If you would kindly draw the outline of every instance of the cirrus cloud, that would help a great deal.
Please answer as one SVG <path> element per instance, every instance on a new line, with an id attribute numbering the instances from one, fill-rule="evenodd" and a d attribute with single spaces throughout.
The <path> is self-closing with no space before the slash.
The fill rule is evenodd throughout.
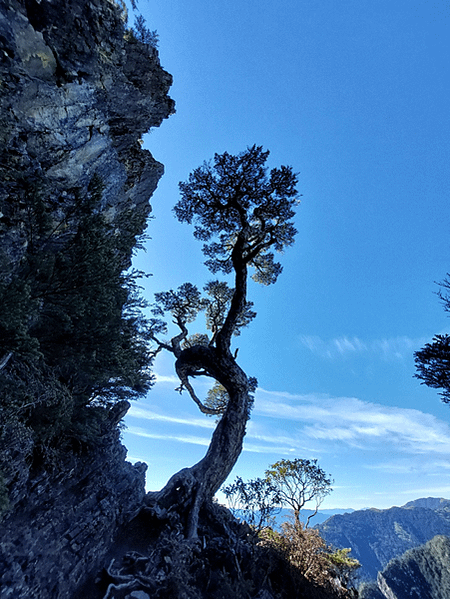
<path id="1" fill-rule="evenodd" d="M 351 337 L 344 336 L 330 339 L 323 339 L 316 335 L 300 335 L 299 340 L 300 344 L 305 347 L 314 354 L 322 358 L 331 359 L 346 357 L 363 353 L 372 355 L 385 360 L 395 360 L 402 359 L 406 356 L 410 357 L 413 353 L 428 341 L 424 338 L 410 338 L 406 336 L 402 336 L 364 341 L 355 336 Z"/>

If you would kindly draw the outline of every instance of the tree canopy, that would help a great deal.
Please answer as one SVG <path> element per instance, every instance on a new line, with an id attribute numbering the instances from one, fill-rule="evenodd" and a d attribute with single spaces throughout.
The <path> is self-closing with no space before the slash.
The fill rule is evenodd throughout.
<path id="1" fill-rule="evenodd" d="M 417 351 L 414 355 L 416 367 L 416 378 L 421 379 L 423 383 L 432 388 L 437 389 L 441 389 L 440 395 L 444 403 L 450 403 L 450 335 L 446 334 L 435 335 L 431 343 L 426 344 L 421 350 Z M 448 275 L 440 285 L 440 290 L 438 294 L 444 306 L 445 312 L 450 312 L 450 275 Z"/>
<path id="2" fill-rule="evenodd" d="M 315 511 L 307 518 L 307 525 L 312 517 L 317 513 L 319 507 L 323 500 L 332 490 L 331 486 L 333 482 L 329 475 L 327 475 L 323 469 L 318 466 L 317 459 L 310 460 L 297 458 L 299 459 L 289 460 L 283 459 L 271 465 L 266 472 L 266 479 L 278 488 L 280 497 L 282 502 L 292 507 L 296 523 L 300 525 L 299 515 L 301 510 L 307 502 L 314 501 L 315 505 Z"/>

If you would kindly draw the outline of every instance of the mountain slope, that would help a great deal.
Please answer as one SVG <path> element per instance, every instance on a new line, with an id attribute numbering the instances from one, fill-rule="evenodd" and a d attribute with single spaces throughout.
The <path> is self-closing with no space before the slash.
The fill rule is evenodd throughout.
<path id="1" fill-rule="evenodd" d="M 360 599 L 447 599 L 450 595 L 450 538 L 438 535 L 424 545 L 407 551 L 402 556 L 392 559 L 383 571 L 378 573 L 377 582 L 360 588 Z"/>
<path id="2" fill-rule="evenodd" d="M 400 557 L 392 559 L 388 565 L 378 576 L 378 585 L 386 597 L 391 597 L 397 599 L 415 598 L 420 599 L 447 599 L 450 595 L 450 538 L 440 535 L 430 540 L 426 544 L 408 551 Z"/>
<path id="3" fill-rule="evenodd" d="M 352 556 L 360 561 L 361 565 L 360 576 L 362 580 L 376 579 L 377 573 L 383 569 L 391 559 L 401 555 L 406 551 L 425 543 L 437 535 L 450 535 L 450 504 L 447 500 L 421 499 L 401 507 L 394 507 L 384 510 L 368 509 L 331 517 L 324 523 L 317 526 L 327 543 L 336 547 L 352 548 Z M 439 506 L 439 509 L 432 509 L 423 505 Z"/>

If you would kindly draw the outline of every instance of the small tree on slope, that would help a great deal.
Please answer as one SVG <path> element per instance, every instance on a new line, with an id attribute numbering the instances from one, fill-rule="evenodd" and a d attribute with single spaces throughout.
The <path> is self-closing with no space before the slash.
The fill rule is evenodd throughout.
<path id="1" fill-rule="evenodd" d="M 296 231 L 293 224 L 294 206 L 298 203 L 297 178 L 291 167 L 273 168 L 269 174 L 265 165 L 269 153 L 256 145 L 237 155 L 216 154 L 213 163 L 205 163 L 191 173 L 187 182 L 180 184 L 181 198 L 174 208 L 178 220 L 195 226 L 194 236 L 204 242 L 203 252 L 207 258 L 206 265 L 213 273 L 234 274 L 234 287 L 230 289 L 224 281 L 211 281 L 205 286 L 206 297 L 191 283 L 186 283 L 176 290 L 156 294 L 152 335 L 156 353 L 164 349 L 174 354 L 176 371 L 180 380 L 180 390 L 186 389 L 201 411 L 208 414 L 223 414 L 215 429 L 206 455 L 198 463 L 175 474 L 161 491 L 147 494 L 147 502 L 165 509 L 174 509 L 185 518 L 185 532 L 189 539 L 197 536 L 199 510 L 204 503 L 212 498 L 230 473 L 241 452 L 256 382 L 241 369 L 231 349 L 232 337 L 255 316 L 247 299 L 248 270 L 252 268 L 254 281 L 268 285 L 275 282 L 282 269 L 274 259 L 273 251 L 281 252 L 293 242 Z M 209 377 L 222 386 L 228 396 L 225 407 L 208 407 L 199 399 L 191 382 L 192 377 Z M 189 335 L 188 326 L 204 309 L 208 334 Z M 180 331 L 169 340 L 162 340 L 160 336 L 168 334 L 164 317 L 168 312 Z"/>
<path id="2" fill-rule="evenodd" d="M 267 480 L 278 488 L 279 494 L 281 501 L 293 508 L 296 525 L 300 528 L 300 512 L 306 503 L 311 501 L 315 501 L 315 511 L 307 518 L 306 527 L 307 527 L 312 517 L 316 515 L 323 500 L 332 490 L 331 486 L 333 481 L 318 464 L 316 460 L 300 459 L 288 460 L 283 459 L 271 465 L 265 473 Z"/>

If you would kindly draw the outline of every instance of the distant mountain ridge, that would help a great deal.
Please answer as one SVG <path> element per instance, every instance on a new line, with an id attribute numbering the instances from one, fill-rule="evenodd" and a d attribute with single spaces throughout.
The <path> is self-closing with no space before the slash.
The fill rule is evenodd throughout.
<path id="1" fill-rule="evenodd" d="M 402 507 L 406 508 L 415 507 L 421 507 L 436 510 L 441 509 L 446 507 L 450 507 L 450 500 L 442 498 L 434 498 L 430 497 L 428 498 L 423 498 L 415 500 L 408 502 Z"/>
<path id="2" fill-rule="evenodd" d="M 329 509 L 319 510 L 311 519 L 309 523 L 309 527 L 314 527 L 324 522 L 334 516 L 353 512 L 353 508 L 344 509 L 340 509 Z M 293 517 L 293 512 L 291 509 L 283 508 L 280 513 L 276 517 L 277 526 L 279 526 L 286 521 Z M 300 513 L 300 520 L 305 523 L 310 515 L 314 514 L 314 510 L 302 509 Z"/>
<path id="3" fill-rule="evenodd" d="M 338 548 L 352 548 L 351 556 L 359 560 L 361 564 L 359 575 L 361 580 L 376 580 L 378 572 L 383 570 L 391 560 L 414 548 L 424 544 L 437 535 L 450 536 L 450 500 L 442 498 L 422 498 L 409 502 L 401 507 L 394 507 L 382 510 L 372 508 L 333 516 L 317 526 L 322 536 L 327 543 Z"/>

